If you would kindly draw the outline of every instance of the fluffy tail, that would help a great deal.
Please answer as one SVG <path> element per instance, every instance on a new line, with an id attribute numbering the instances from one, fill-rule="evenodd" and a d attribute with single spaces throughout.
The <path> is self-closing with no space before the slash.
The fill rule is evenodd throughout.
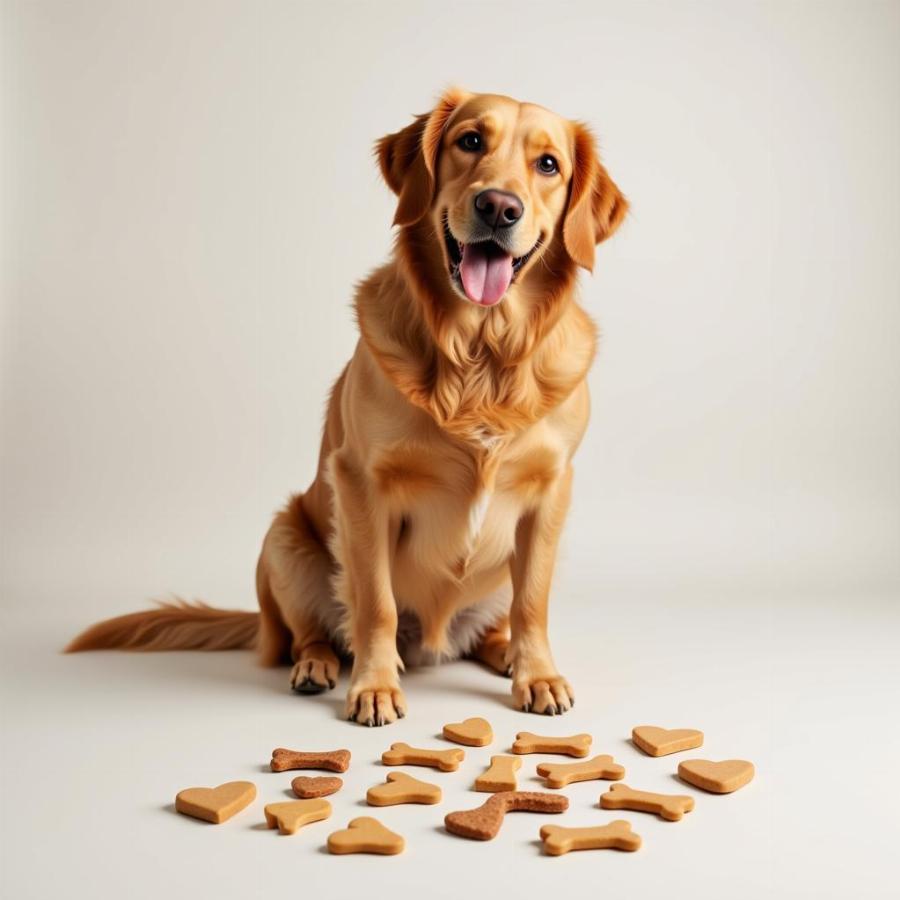
<path id="1" fill-rule="evenodd" d="M 234 610 L 219 610 L 202 603 L 191 604 L 180 600 L 168 603 L 161 603 L 158 609 L 134 613 L 105 620 L 95 624 L 79 635 L 64 649 L 67 653 L 101 649 L 117 649 L 137 651 L 191 650 L 213 651 L 248 648 L 255 644 L 260 620 L 260 613 Z"/>

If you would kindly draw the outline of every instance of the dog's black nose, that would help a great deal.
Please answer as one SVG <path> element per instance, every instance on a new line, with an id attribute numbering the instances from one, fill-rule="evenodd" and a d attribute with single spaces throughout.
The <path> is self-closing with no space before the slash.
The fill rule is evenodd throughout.
<path id="1" fill-rule="evenodd" d="M 475 197 L 474 202 L 475 209 L 479 217 L 491 228 L 505 228 L 513 225 L 523 216 L 524 208 L 522 201 L 514 193 L 493 189 L 489 189 L 481 192 Z"/>

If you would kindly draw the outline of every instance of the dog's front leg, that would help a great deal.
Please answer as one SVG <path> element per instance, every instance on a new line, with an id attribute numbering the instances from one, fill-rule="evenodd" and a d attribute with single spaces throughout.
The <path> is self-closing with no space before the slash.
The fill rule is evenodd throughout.
<path id="1" fill-rule="evenodd" d="M 388 511 L 372 487 L 363 467 L 344 449 L 332 456 L 331 469 L 335 498 L 336 526 L 341 574 L 338 587 L 349 613 L 349 639 L 354 657 L 350 688 L 347 697 L 346 712 L 349 719 L 371 726 L 391 723 L 404 716 L 406 711 L 405 699 L 399 685 L 398 673 L 403 667 L 396 647 L 397 609 L 391 585 Z"/>
<path id="2" fill-rule="evenodd" d="M 553 715 L 567 711 L 574 704 L 574 693 L 568 681 L 558 673 L 550 650 L 547 628 L 549 593 L 559 537 L 570 501 L 572 470 L 571 466 L 546 489 L 537 506 L 527 512 L 518 523 L 514 554 L 510 563 L 513 591 L 510 618 L 511 635 L 507 661 L 511 664 L 513 680 L 512 693 L 516 706 L 522 710 Z"/>

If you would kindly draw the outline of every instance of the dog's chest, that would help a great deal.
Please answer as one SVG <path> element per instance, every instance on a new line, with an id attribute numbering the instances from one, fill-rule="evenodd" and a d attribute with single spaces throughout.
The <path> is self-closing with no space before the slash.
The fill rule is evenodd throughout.
<path id="1" fill-rule="evenodd" d="M 398 526 L 398 563 L 414 565 L 421 570 L 440 571 L 457 579 L 504 564 L 514 550 L 516 526 L 522 514 L 536 499 L 535 486 L 539 483 L 545 486 L 555 478 L 559 468 L 559 457 L 543 445 L 524 452 L 489 455 L 474 458 L 446 456 L 420 460 L 416 472 L 393 471 L 396 479 L 392 489 L 394 513 Z"/>

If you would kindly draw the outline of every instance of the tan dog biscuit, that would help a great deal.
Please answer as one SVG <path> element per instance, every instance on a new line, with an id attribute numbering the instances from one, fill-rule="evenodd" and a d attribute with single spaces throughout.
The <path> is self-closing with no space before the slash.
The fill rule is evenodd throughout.
<path id="1" fill-rule="evenodd" d="M 264 809 L 267 826 L 271 829 L 277 826 L 281 834 L 289 835 L 295 833 L 304 825 L 323 820 L 329 817 L 332 811 L 331 804 L 326 800 L 317 798 L 280 802 L 266 805 Z"/>
<path id="2" fill-rule="evenodd" d="M 679 729 L 669 730 L 653 726 L 644 725 L 635 727 L 632 731 L 632 741 L 637 747 L 650 756 L 658 757 L 690 749 L 694 749 L 702 745 L 704 737 L 703 732 L 693 729 Z"/>
<path id="3" fill-rule="evenodd" d="M 512 752 L 517 754 L 550 753 L 564 754 L 575 757 L 584 757 L 588 755 L 592 741 L 591 735 L 583 733 L 567 737 L 551 737 L 541 736 L 528 732 L 519 732 L 512 747 Z"/>
<path id="4" fill-rule="evenodd" d="M 414 748 L 403 742 L 392 743 L 390 750 L 382 753 L 382 763 L 389 766 L 402 765 L 413 765 L 431 767 L 446 772 L 456 771 L 461 761 L 466 757 L 463 750 L 456 748 L 445 750 L 433 750 Z"/>
<path id="5" fill-rule="evenodd" d="M 546 786 L 550 788 L 561 788 L 571 783 L 589 780 L 618 780 L 624 777 L 625 773 L 624 767 L 615 763 L 611 755 L 598 755 L 589 760 L 583 762 L 568 764 L 542 763 L 537 766 L 537 774 L 546 779 Z"/>
<path id="6" fill-rule="evenodd" d="M 472 810 L 452 812 L 445 817 L 445 825 L 448 831 L 454 834 L 474 840 L 489 840 L 495 837 L 499 831 L 506 813 L 513 811 L 523 811 L 543 813 L 561 813 L 569 807 L 568 798 L 562 795 L 539 792 L 511 791 L 493 794 L 484 804 Z"/>
<path id="7" fill-rule="evenodd" d="M 743 760 L 727 760 L 717 762 L 699 759 L 693 759 L 680 762 L 677 774 L 683 781 L 710 792 L 719 793 L 730 793 L 742 787 L 751 781 L 755 773 L 753 763 Z"/>
<path id="8" fill-rule="evenodd" d="M 614 784 L 600 798 L 600 806 L 605 809 L 625 809 L 653 813 L 669 821 L 680 821 L 685 813 L 692 811 L 694 807 L 694 799 L 686 795 L 673 795 L 654 793 L 634 790 L 625 784 Z"/>
<path id="9" fill-rule="evenodd" d="M 343 785 L 343 780 L 335 776 L 297 776 L 291 782 L 291 787 L 295 795 L 301 799 L 309 799 L 325 797 L 335 793 L 340 790 Z"/>
<path id="10" fill-rule="evenodd" d="M 402 772 L 392 772 L 387 775 L 386 783 L 370 788 L 367 793 L 366 799 L 369 806 L 385 806 L 403 804 L 435 804 L 441 801 L 442 792 L 440 787 L 420 780 Z"/>
<path id="11" fill-rule="evenodd" d="M 497 755 L 491 757 L 491 765 L 483 774 L 477 777 L 475 784 L 475 791 L 495 793 L 505 791 L 515 791 L 517 786 L 516 772 L 522 767 L 522 760 L 511 756 Z"/>
<path id="12" fill-rule="evenodd" d="M 468 746 L 479 747 L 488 745 L 493 739 L 493 733 L 490 723 L 482 718 L 475 717 L 466 719 L 460 723 L 451 723 L 444 726 L 442 734 L 445 739 Z"/>
<path id="13" fill-rule="evenodd" d="M 389 830 L 373 817 L 359 817 L 349 822 L 348 828 L 332 833 L 327 840 L 327 846 L 330 853 L 337 854 L 369 853 L 385 855 L 393 855 L 402 852 L 405 846 L 405 841 L 403 837 Z"/>
<path id="14" fill-rule="evenodd" d="M 624 820 L 616 820 L 606 825 L 575 828 L 552 825 L 544 825 L 540 831 L 540 836 L 544 843 L 544 849 L 547 854 L 557 856 L 574 850 L 605 849 L 609 848 L 626 851 L 635 851 L 640 848 L 642 842 L 641 837 L 632 831 L 630 823 Z"/>
<path id="15" fill-rule="evenodd" d="M 191 788 L 180 791 L 175 797 L 175 808 L 180 813 L 215 824 L 223 823 L 250 804 L 256 797 L 256 786 L 252 783 L 244 781 L 236 781 L 222 784 L 215 788 Z"/>
<path id="16" fill-rule="evenodd" d="M 342 773 L 347 771 L 350 763 L 351 755 L 350 751 L 345 749 L 323 752 L 303 752 L 280 748 L 272 750 L 271 771 L 276 772 L 298 769 L 320 769 Z"/>

